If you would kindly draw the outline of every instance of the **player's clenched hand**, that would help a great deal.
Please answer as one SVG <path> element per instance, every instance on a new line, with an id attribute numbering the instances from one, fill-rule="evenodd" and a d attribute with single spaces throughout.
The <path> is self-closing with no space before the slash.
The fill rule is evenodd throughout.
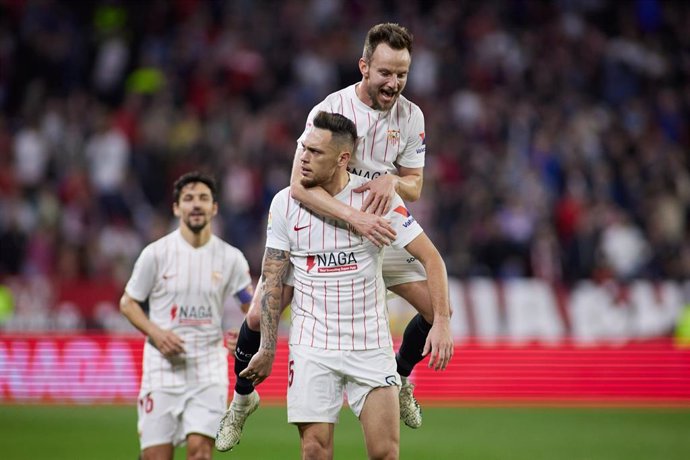
<path id="1" fill-rule="evenodd" d="M 261 348 L 251 359 L 246 369 L 239 374 L 240 377 L 248 379 L 256 386 L 262 382 L 271 374 L 273 362 L 275 357 L 275 352 L 262 348 Z"/>
<path id="2" fill-rule="evenodd" d="M 225 334 L 225 345 L 227 349 L 234 351 L 236 347 L 238 339 L 239 333 L 237 330 L 228 330 Z"/>
<path id="3" fill-rule="evenodd" d="M 453 355 L 454 347 L 452 333 L 450 329 L 450 321 L 448 317 L 435 317 L 432 327 L 427 337 L 422 355 L 430 354 L 430 357 L 428 366 L 436 371 L 445 369 Z"/>
<path id="4" fill-rule="evenodd" d="M 184 340 L 182 339 L 172 331 L 158 328 L 150 334 L 150 338 L 156 348 L 165 356 L 169 358 L 173 357 L 182 353 L 184 353 Z"/>
<path id="5" fill-rule="evenodd" d="M 396 236 L 396 233 L 389 221 L 379 216 L 359 211 L 355 211 L 349 223 L 354 229 L 356 233 L 365 237 L 378 247 L 389 246 Z"/>
<path id="6" fill-rule="evenodd" d="M 398 177 L 391 174 L 385 174 L 374 179 L 354 189 L 354 192 L 359 193 L 369 190 L 369 194 L 361 206 L 361 211 L 372 213 L 380 216 L 384 214 L 389 210 L 391 203 L 396 191 L 396 184 Z"/>

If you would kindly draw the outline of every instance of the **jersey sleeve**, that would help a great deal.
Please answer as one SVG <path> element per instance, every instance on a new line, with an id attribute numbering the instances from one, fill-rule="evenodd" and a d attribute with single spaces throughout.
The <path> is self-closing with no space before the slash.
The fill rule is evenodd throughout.
<path id="1" fill-rule="evenodd" d="M 142 252 L 135 263 L 131 276 L 125 288 L 125 292 L 133 299 L 139 302 L 145 301 L 149 296 L 154 286 L 157 273 L 157 269 L 155 257 L 155 253 L 153 245 L 148 245 Z"/>
<path id="2" fill-rule="evenodd" d="M 289 194 L 289 189 L 284 189 L 275 196 L 271 204 L 268 217 L 267 230 L 266 247 L 282 250 L 290 251 L 290 245 L 287 219 L 286 214 L 290 199 Z"/>
<path id="3" fill-rule="evenodd" d="M 396 160 L 398 166 L 410 168 L 420 168 L 424 166 L 425 162 L 426 145 L 425 138 L 425 125 L 423 113 L 418 106 L 412 105 L 410 117 L 409 128 L 407 131 L 407 137 L 404 148 Z"/>
<path id="4" fill-rule="evenodd" d="M 391 244 L 397 248 L 403 248 L 423 232 L 422 228 L 414 218 L 406 207 L 400 195 L 395 194 L 392 204 L 391 209 L 386 216 L 390 221 L 397 234 L 396 238 Z"/>
<path id="5" fill-rule="evenodd" d="M 231 292 L 236 295 L 252 283 L 248 262 L 240 250 L 235 250 L 233 270 L 228 283 L 229 292 Z"/>

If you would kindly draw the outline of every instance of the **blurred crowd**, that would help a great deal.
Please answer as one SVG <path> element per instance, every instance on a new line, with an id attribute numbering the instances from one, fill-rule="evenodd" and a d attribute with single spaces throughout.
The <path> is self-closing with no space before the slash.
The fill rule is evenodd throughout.
<path id="1" fill-rule="evenodd" d="M 683 1 L 646 0 L 462 1 L 308 0 L 266 1 L 178 0 L 73 2 L 52 0 L 0 0 L 0 284 L 9 285 L 16 305 L 39 323 L 46 305 L 62 305 L 61 321 L 79 325 L 78 303 L 87 298 L 118 297 L 142 246 L 172 229 L 171 184 L 178 175 L 194 168 L 215 174 L 221 189 L 217 233 L 244 251 L 255 274 L 260 270 L 266 213 L 273 194 L 288 184 L 293 153 L 308 111 L 328 93 L 360 80 L 357 64 L 366 30 L 377 22 L 397 22 L 409 28 L 415 37 L 411 74 L 404 94 L 422 108 L 426 119 L 427 159 L 423 197 L 410 207 L 443 254 L 451 276 L 536 277 L 568 285 L 583 279 L 686 279 L 690 273 L 690 121 L 690 5 Z M 90 327 L 118 321 L 113 302 L 105 302 Z"/>

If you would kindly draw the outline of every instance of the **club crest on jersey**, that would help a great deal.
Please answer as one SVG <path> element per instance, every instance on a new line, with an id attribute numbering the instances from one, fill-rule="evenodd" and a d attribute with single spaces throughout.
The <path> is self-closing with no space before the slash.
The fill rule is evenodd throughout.
<path id="1" fill-rule="evenodd" d="M 401 215 L 406 218 L 405 222 L 403 223 L 403 227 L 407 228 L 410 225 L 415 221 L 414 217 L 411 214 L 404 206 L 399 206 L 394 209 L 394 213 L 395 212 Z"/>
<path id="2" fill-rule="evenodd" d="M 387 138 L 389 143 L 393 145 L 397 145 L 400 139 L 400 130 L 390 129 L 388 130 L 387 131 Z"/>
<path id="3" fill-rule="evenodd" d="M 311 255 L 307 255 L 307 264 L 306 262 L 307 273 L 310 273 L 317 266 L 317 273 L 330 273 L 343 272 L 357 270 L 358 266 L 355 254 L 351 252 L 337 252 L 339 253 L 334 253 Z"/>
<path id="4" fill-rule="evenodd" d="M 203 305 L 199 306 L 183 306 L 173 305 L 171 309 L 171 319 L 174 321 L 177 317 L 179 325 L 194 325 L 211 324 L 213 318 L 212 307 Z"/>

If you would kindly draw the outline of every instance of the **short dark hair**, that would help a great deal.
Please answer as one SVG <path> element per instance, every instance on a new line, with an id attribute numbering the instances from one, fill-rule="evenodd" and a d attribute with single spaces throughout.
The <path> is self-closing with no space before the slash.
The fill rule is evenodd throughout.
<path id="1" fill-rule="evenodd" d="M 175 181 L 173 188 L 173 203 L 179 203 L 181 192 L 184 187 L 191 183 L 203 183 L 210 189 L 212 196 L 213 202 L 217 202 L 217 188 L 215 180 L 210 176 L 197 171 L 193 171 L 184 174 Z"/>
<path id="2" fill-rule="evenodd" d="M 331 131 L 333 138 L 338 142 L 346 143 L 353 150 L 357 140 L 357 129 L 354 123 L 349 119 L 341 114 L 322 111 L 319 111 L 313 120 L 313 126 L 317 128 Z"/>
<path id="3" fill-rule="evenodd" d="M 400 50 L 407 49 L 411 55 L 412 49 L 413 35 L 404 27 L 396 23 L 382 23 L 374 26 L 368 31 L 364 44 L 363 57 L 366 62 L 370 62 L 373 54 L 379 44 L 384 43 L 396 50 Z"/>

